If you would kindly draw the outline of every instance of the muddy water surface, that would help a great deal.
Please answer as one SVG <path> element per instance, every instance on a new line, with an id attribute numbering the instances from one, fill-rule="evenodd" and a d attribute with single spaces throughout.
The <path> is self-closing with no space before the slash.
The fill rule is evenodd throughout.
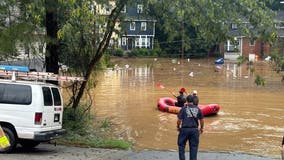
<path id="1" fill-rule="evenodd" d="M 134 142 L 134 149 L 139 150 L 144 149 L 177 150 L 177 146 L 176 115 L 162 112 L 157 109 L 157 99 L 161 97 L 172 97 L 168 90 L 172 91 L 176 93 L 181 87 L 185 87 L 189 93 L 194 89 L 198 91 L 200 104 L 205 104 L 216 103 L 220 104 L 221 109 L 218 115 L 205 118 L 205 132 L 201 137 L 200 146 L 200 150 L 207 151 L 233 151 L 280 157 L 280 153 L 279 148 L 284 131 L 284 86 L 281 82 L 281 77 L 272 71 L 266 62 L 258 62 L 253 65 L 254 72 L 250 74 L 248 66 L 244 65 L 240 67 L 234 66 L 233 62 L 227 62 L 222 66 L 215 67 L 214 63 L 214 59 L 190 60 L 185 60 L 182 62 L 176 59 L 161 59 L 112 59 L 117 66 L 115 70 L 106 70 L 99 75 L 97 88 L 92 91 L 95 100 L 94 109 L 97 116 L 107 118 L 115 124 L 117 133 L 123 137 Z M 266 86 L 256 86 L 254 82 L 256 75 L 262 75 L 266 80 Z M 161 89 L 156 86 L 156 82 L 161 82 L 167 89 Z"/>

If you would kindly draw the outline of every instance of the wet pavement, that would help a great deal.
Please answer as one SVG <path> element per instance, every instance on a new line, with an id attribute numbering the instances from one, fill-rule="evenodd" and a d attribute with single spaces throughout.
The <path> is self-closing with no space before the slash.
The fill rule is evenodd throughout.
<path id="1" fill-rule="evenodd" d="M 1 159 L 12 160 L 26 159 L 31 160 L 39 160 L 37 159 L 46 160 L 50 159 L 55 160 L 178 160 L 178 151 L 163 151 L 145 150 L 141 151 L 123 150 L 108 149 L 92 148 L 87 148 L 73 147 L 58 145 L 56 146 L 48 144 L 42 144 L 32 150 L 25 150 L 22 148 L 18 148 L 14 153 L 8 154 L 0 154 Z M 254 155 L 240 153 L 220 152 L 204 152 L 202 151 L 198 153 L 198 159 L 201 160 L 271 160 L 280 159 L 280 152 L 278 157 L 265 157 Z M 188 151 L 185 156 L 188 158 Z"/>

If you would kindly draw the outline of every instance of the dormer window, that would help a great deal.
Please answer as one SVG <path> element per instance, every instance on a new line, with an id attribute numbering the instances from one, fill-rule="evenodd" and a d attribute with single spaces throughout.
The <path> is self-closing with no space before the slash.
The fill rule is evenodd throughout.
<path id="1" fill-rule="evenodd" d="M 126 4 L 121 11 L 121 13 L 126 13 Z"/>
<path id="2" fill-rule="evenodd" d="M 135 22 L 130 22 L 130 30 L 135 30 Z"/>
<path id="3" fill-rule="evenodd" d="M 250 46 L 255 46 L 255 41 L 256 40 L 252 39 L 250 41 Z"/>
<path id="4" fill-rule="evenodd" d="M 145 22 L 141 22 L 141 31 L 146 31 L 147 29 L 147 23 Z"/>
<path id="5" fill-rule="evenodd" d="M 137 6 L 137 13 L 142 13 L 143 11 L 143 5 L 139 4 Z"/>
<path id="6" fill-rule="evenodd" d="M 278 28 L 284 28 L 284 22 L 279 22 L 275 24 L 275 27 Z"/>
<path id="7" fill-rule="evenodd" d="M 237 24 L 233 23 L 231 25 L 232 30 L 233 29 L 237 29 L 238 28 Z"/>

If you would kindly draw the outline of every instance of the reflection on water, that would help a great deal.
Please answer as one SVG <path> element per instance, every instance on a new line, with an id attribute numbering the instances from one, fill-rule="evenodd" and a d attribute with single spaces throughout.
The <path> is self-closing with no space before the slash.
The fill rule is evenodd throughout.
<path id="1" fill-rule="evenodd" d="M 162 112 L 157 109 L 157 99 L 161 97 L 172 96 L 167 90 L 174 91 L 176 94 L 181 87 L 185 87 L 187 91 L 198 90 L 201 104 L 217 103 L 221 105 L 221 109 L 218 115 L 205 118 L 205 132 L 201 137 L 200 150 L 215 151 L 236 151 L 264 155 L 277 156 L 281 154 L 278 148 L 281 142 L 281 138 L 284 133 L 284 101 L 283 97 L 284 93 L 284 86 L 281 82 L 281 77 L 272 71 L 267 63 L 263 62 L 259 62 L 254 65 L 254 73 L 245 64 L 239 67 L 231 63 L 227 63 L 221 66 L 216 67 L 213 63 L 215 59 L 191 60 L 186 60 L 182 61 L 169 59 L 115 59 L 113 61 L 117 64 L 115 69 L 102 72 L 99 76 L 97 88 L 93 92 L 95 102 L 94 109 L 97 116 L 106 117 L 110 119 L 116 126 L 116 132 L 123 137 L 134 142 L 134 148 L 138 150 L 143 149 L 159 149 L 176 150 L 177 146 L 176 115 Z M 267 85 L 263 87 L 256 86 L 254 83 L 255 75 L 263 75 L 267 81 Z M 161 82 L 167 89 L 162 89 L 155 86 L 157 82 Z"/>

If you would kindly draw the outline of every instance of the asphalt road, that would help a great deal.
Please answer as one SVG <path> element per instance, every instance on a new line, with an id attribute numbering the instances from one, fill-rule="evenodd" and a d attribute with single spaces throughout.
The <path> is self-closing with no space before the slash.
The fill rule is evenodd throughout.
<path id="1" fill-rule="evenodd" d="M 55 146 L 50 144 L 41 144 L 34 149 L 30 150 L 26 150 L 22 148 L 17 148 L 15 152 L 8 154 L 1 154 L 0 159 L 7 160 L 51 160 L 49 159 L 56 160 L 178 160 L 178 151 L 151 151 L 145 150 L 141 151 L 123 150 L 103 149 L 93 148 L 84 148 L 63 146 L 59 145 Z M 216 152 L 198 152 L 198 160 L 276 160 L 276 157 L 272 158 L 268 157 L 264 157 L 253 155 L 238 153 Z M 278 158 L 280 160 L 280 154 Z M 188 156 L 188 153 L 185 155 Z"/>

